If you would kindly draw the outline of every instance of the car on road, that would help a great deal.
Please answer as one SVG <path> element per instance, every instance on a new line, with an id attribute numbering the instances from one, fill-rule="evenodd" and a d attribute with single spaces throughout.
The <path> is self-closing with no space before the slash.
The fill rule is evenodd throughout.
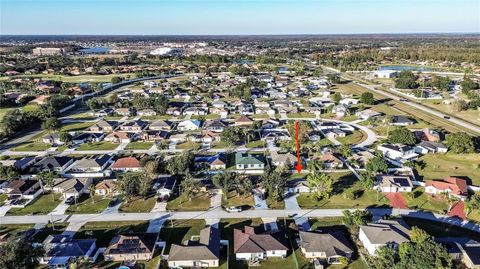
<path id="1" fill-rule="evenodd" d="M 113 199 L 109 202 L 108 207 L 112 207 L 118 204 L 120 200 L 119 198 L 115 198 Z"/>
<path id="2" fill-rule="evenodd" d="M 448 116 L 443 116 L 444 119 L 450 119 L 450 117 Z"/>
<path id="3" fill-rule="evenodd" d="M 242 211 L 242 209 L 238 207 L 232 207 L 234 206 L 225 208 L 226 211 L 230 213 L 237 213 Z"/>
<path id="4" fill-rule="evenodd" d="M 65 204 L 70 205 L 71 205 L 75 202 L 75 198 L 72 196 L 68 197 L 65 201 Z"/>
<path id="5" fill-rule="evenodd" d="M 402 98 L 400 98 L 399 101 L 404 102 L 408 102 L 408 99 Z"/>

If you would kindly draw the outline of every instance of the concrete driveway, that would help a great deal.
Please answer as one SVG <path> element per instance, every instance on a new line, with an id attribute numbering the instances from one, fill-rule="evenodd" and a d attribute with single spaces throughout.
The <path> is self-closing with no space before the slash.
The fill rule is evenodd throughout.
<path id="1" fill-rule="evenodd" d="M 119 213 L 119 209 L 122 203 L 122 201 L 121 201 L 116 204 L 116 205 L 112 207 L 108 207 L 107 205 L 107 208 L 101 213 L 104 214 L 108 214 Z"/>
<path id="2" fill-rule="evenodd" d="M 285 204 L 285 209 L 288 210 L 299 210 L 301 209 L 297 201 L 297 196 L 296 194 L 286 193 L 284 198 Z M 294 220 L 297 225 L 297 226 L 302 227 L 302 229 L 306 231 L 310 229 L 311 227 L 310 225 L 307 217 L 297 216 L 293 216 Z"/>
<path id="3" fill-rule="evenodd" d="M 165 212 L 166 210 L 167 202 L 159 202 L 157 200 L 152 210 L 150 211 L 153 212 Z"/>
<path id="4" fill-rule="evenodd" d="M 210 204 L 210 208 L 213 209 L 218 209 L 220 210 L 222 206 L 221 207 L 222 199 L 222 191 L 217 189 L 211 191 Z"/>
<path id="5" fill-rule="evenodd" d="M 66 211 L 70 205 L 66 204 L 65 203 L 63 199 L 58 206 L 53 210 L 52 211 L 50 214 L 56 215 L 60 215 L 65 214 Z"/>
<path id="6" fill-rule="evenodd" d="M 265 199 L 263 199 L 263 195 L 261 191 L 257 189 L 254 189 L 253 192 L 255 205 L 254 208 L 256 210 L 267 210 L 268 208 L 268 206 Z"/>
<path id="7" fill-rule="evenodd" d="M 3 205 L 5 206 L 1 206 L 0 209 L 0 216 L 5 216 L 7 212 L 11 209 L 11 206 L 7 205 Z"/>

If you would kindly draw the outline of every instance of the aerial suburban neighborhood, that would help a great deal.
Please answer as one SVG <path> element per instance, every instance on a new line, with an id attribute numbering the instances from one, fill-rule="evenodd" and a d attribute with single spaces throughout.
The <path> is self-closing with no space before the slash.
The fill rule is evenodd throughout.
<path id="1" fill-rule="evenodd" d="M 409 269 L 480 268 L 480 41 L 478 33 L 461 34 L 295 35 L 278 36 L 154 35 L 7 35 L 0 31 L 0 268 L 117 268 L 121 269 L 194 268 L 380 269 L 389 268 Z"/>

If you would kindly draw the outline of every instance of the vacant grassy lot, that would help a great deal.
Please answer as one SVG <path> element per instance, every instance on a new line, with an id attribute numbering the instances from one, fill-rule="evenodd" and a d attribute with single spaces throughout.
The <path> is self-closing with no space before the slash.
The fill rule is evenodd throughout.
<path id="1" fill-rule="evenodd" d="M 445 154 L 428 154 L 421 157 L 420 160 L 422 160 L 426 163 L 426 167 L 418 171 L 420 175 L 424 177 L 424 180 L 433 179 L 442 179 L 451 176 L 468 177 L 471 181 L 473 185 L 480 185 L 480 154 L 460 154 L 449 153 Z"/>
<path id="2" fill-rule="evenodd" d="M 79 239 L 84 238 L 96 238 L 97 242 L 96 243 L 98 247 L 106 247 L 114 236 L 123 233 L 127 233 L 144 232 L 148 229 L 149 222 L 141 220 L 142 221 L 118 222 L 89 222 L 82 226 L 78 232 L 76 233 L 74 237 Z"/>
<path id="3" fill-rule="evenodd" d="M 106 141 L 102 141 L 100 142 L 86 143 L 81 145 L 76 149 L 79 151 L 86 151 L 105 150 L 113 150 L 118 147 L 118 144 L 111 143 Z"/>
<path id="4" fill-rule="evenodd" d="M 164 227 L 160 230 L 159 238 L 168 243 L 165 249 L 165 253 L 169 253 L 170 248 L 171 244 L 182 244 L 185 240 L 189 240 L 193 236 L 199 236 L 200 232 L 205 226 L 205 220 L 200 220 L 193 219 L 189 220 L 169 220 L 164 223 Z"/>
<path id="5" fill-rule="evenodd" d="M 296 113 L 288 113 L 287 116 L 289 118 L 316 118 L 316 115 L 312 113 L 304 112 L 300 112 Z"/>
<path id="6" fill-rule="evenodd" d="M 30 141 L 32 142 L 27 142 L 12 149 L 12 151 L 16 151 L 20 152 L 25 151 L 44 151 L 50 148 L 51 146 L 52 145 L 41 142 L 36 142 Z"/>
<path id="7" fill-rule="evenodd" d="M 200 143 L 195 142 L 191 141 L 187 141 L 189 142 L 186 142 L 176 145 L 176 149 L 190 149 L 197 150 L 201 147 Z"/>
<path id="8" fill-rule="evenodd" d="M 265 145 L 265 141 L 261 140 L 255 140 L 257 141 L 253 141 L 245 145 L 246 148 L 257 148 L 264 147 Z"/>
<path id="9" fill-rule="evenodd" d="M 236 191 L 233 191 L 229 192 L 227 201 L 223 195 L 222 200 L 222 206 L 226 207 L 230 207 L 232 206 L 236 207 L 240 207 L 244 210 L 253 208 L 254 206 L 254 199 L 252 194 L 246 195 L 238 195 Z"/>
<path id="10" fill-rule="evenodd" d="M 69 214 L 91 214 L 100 213 L 106 209 L 111 199 L 107 198 L 105 198 L 102 196 L 95 196 L 93 197 L 94 203 L 91 198 L 90 195 L 83 195 L 78 199 L 77 204 L 78 205 L 72 205 L 67 209 L 66 213 Z"/>
<path id="11" fill-rule="evenodd" d="M 333 173 L 328 174 L 336 179 L 333 185 L 333 195 L 328 199 L 317 200 L 313 193 L 305 194 L 301 194 L 296 198 L 301 208 L 335 208 L 339 209 L 346 208 L 365 208 L 371 206 L 379 207 L 380 206 L 388 206 L 389 202 L 381 193 L 378 193 L 374 190 L 363 190 L 358 181 L 352 174 Z M 358 198 L 354 199 L 350 199 L 343 194 L 347 191 L 355 192 Z"/>
<path id="12" fill-rule="evenodd" d="M 63 75 L 43 74 L 37 74 L 33 75 L 21 75 L 9 77 L 1 77 L 0 80 L 4 79 L 15 78 L 20 78 L 24 77 L 31 78 L 41 78 L 45 80 L 53 80 L 67 82 L 75 83 L 88 82 L 111 82 L 112 77 L 125 77 L 129 75 L 133 77 L 135 74 L 119 74 L 97 75 L 87 75 L 69 76 Z"/>
<path id="13" fill-rule="evenodd" d="M 449 204 L 447 200 L 442 197 L 432 197 L 424 192 L 424 187 L 417 187 L 413 192 L 409 193 L 402 193 L 402 194 L 407 202 L 408 206 L 413 209 L 417 209 L 446 214 L 449 208 Z"/>
<path id="14" fill-rule="evenodd" d="M 93 122 L 79 122 L 75 123 L 69 123 L 65 124 L 61 127 L 61 131 L 64 132 L 82 131 L 88 128 L 94 124 Z"/>
<path id="15" fill-rule="evenodd" d="M 28 214 L 37 215 L 44 215 L 50 213 L 62 201 L 60 198 L 62 194 L 44 194 L 39 196 L 26 206 L 23 208 L 14 208 L 10 209 L 7 213 L 9 215 L 30 215 Z"/>
<path id="16" fill-rule="evenodd" d="M 154 143 L 150 142 L 132 142 L 128 144 L 125 149 L 128 150 L 147 150 L 151 148 L 152 147 Z"/>
<path id="17" fill-rule="evenodd" d="M 366 135 L 363 131 L 357 130 L 356 129 L 353 133 L 348 135 L 344 137 L 340 137 L 336 138 L 340 143 L 347 145 L 357 144 L 361 142 L 366 139 Z"/>
<path id="18" fill-rule="evenodd" d="M 422 101 L 422 104 L 433 108 L 444 113 L 449 114 L 469 122 L 479 125 L 480 123 L 480 114 L 478 110 L 472 110 L 474 109 L 459 112 L 453 111 L 452 107 L 454 107 L 451 105 L 442 103 L 441 101 L 433 101 L 429 100 L 427 101 Z"/>
<path id="19" fill-rule="evenodd" d="M 176 197 L 172 197 L 172 198 L 167 204 L 167 210 L 182 211 L 202 211 L 210 209 L 210 196 L 208 192 L 200 192 L 197 196 L 190 199 L 184 194 Z"/>
<path id="20" fill-rule="evenodd" d="M 156 202 L 156 198 L 155 196 L 151 196 L 146 198 L 140 197 L 134 198 L 129 201 L 127 201 L 123 202 L 119 209 L 120 212 L 138 213 L 139 212 L 150 212 L 153 208 Z"/>

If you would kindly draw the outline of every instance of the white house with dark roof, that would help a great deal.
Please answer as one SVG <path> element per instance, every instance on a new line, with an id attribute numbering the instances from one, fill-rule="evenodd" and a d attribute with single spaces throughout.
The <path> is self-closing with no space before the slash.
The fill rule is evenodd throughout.
<path id="1" fill-rule="evenodd" d="M 410 241 L 410 227 L 402 220 L 381 220 L 375 223 L 369 223 L 365 225 L 360 226 L 359 231 L 359 239 L 363 245 L 370 255 L 375 256 L 378 248 L 385 246 L 397 249 L 400 244 L 406 242 Z"/>

